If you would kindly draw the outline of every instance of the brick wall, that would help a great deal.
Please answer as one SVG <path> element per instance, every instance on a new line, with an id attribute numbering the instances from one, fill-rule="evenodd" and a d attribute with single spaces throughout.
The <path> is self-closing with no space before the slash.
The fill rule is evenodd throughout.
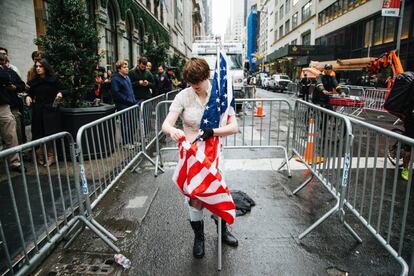
<path id="1" fill-rule="evenodd" d="M 11 63 L 17 66 L 21 73 L 24 81 L 26 81 L 26 75 L 28 68 L 32 65 L 31 52 L 37 49 L 33 42 L 36 37 L 36 32 L 34 8 L 32 0 L 0 0 L 0 11 L 2 11 L 2 15 L 0 18 L 0 46 L 8 49 Z"/>

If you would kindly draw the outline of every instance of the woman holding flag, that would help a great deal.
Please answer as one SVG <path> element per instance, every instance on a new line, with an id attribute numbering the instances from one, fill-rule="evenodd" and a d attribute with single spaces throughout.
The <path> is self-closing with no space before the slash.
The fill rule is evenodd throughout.
<path id="1" fill-rule="evenodd" d="M 189 214 L 191 226 L 195 234 L 193 253 L 194 257 L 201 259 L 204 255 L 204 235 L 203 208 L 206 208 L 229 224 L 233 223 L 235 215 L 235 206 L 221 173 L 222 166 L 220 137 L 232 135 L 238 131 L 238 125 L 235 115 L 231 79 L 227 79 L 227 69 L 225 57 L 220 54 L 219 65 L 216 69 L 212 86 L 209 81 L 210 69 L 208 64 L 203 58 L 191 58 L 184 67 L 183 77 L 191 86 L 178 93 L 170 107 L 169 112 L 162 126 L 163 132 L 171 137 L 180 147 L 180 158 L 173 179 L 182 193 L 187 196 L 186 201 L 189 207 Z M 225 222 L 222 222 L 222 242 L 233 247 L 238 246 L 238 241 L 228 230 Z M 175 127 L 176 120 L 180 117 L 183 123 L 184 131 Z"/>

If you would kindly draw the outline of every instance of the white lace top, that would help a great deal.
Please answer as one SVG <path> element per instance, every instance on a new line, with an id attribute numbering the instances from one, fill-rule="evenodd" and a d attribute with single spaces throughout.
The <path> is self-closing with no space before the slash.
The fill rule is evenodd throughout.
<path id="1" fill-rule="evenodd" d="M 184 132 L 188 140 L 190 141 L 194 140 L 198 133 L 200 126 L 201 119 L 204 112 L 206 106 L 208 102 L 211 90 L 211 85 L 207 88 L 208 94 L 203 103 L 194 90 L 190 87 L 187 88 L 178 93 L 170 107 L 169 111 L 179 113 L 180 117 L 183 122 Z"/>

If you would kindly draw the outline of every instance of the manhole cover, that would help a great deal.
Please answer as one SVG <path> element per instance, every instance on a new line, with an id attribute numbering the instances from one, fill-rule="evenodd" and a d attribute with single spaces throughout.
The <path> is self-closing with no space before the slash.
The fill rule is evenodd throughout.
<path id="1" fill-rule="evenodd" d="M 113 255 L 101 255 L 99 256 L 90 256 L 83 259 L 75 258 L 68 262 L 60 262 L 55 265 L 50 270 L 46 275 L 48 276 L 79 275 L 100 275 L 117 276 L 122 274 L 123 268 L 114 262 Z"/>

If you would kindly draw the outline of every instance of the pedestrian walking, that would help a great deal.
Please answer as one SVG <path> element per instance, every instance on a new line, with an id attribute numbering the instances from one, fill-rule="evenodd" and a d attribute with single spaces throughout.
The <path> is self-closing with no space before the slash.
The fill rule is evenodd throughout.
<path id="1" fill-rule="evenodd" d="M 131 82 L 135 97 L 138 100 L 146 100 L 152 97 L 151 89 L 153 85 L 153 77 L 151 73 L 147 69 L 147 65 L 148 61 L 146 57 L 141 57 L 138 61 L 137 66 L 128 73 Z"/>
<path id="2" fill-rule="evenodd" d="M 212 88 L 209 81 L 210 71 L 208 63 L 203 58 L 192 58 L 185 65 L 183 73 L 184 78 L 191 86 L 178 93 L 170 107 L 169 112 L 163 124 L 162 128 L 163 132 L 171 137 L 175 142 L 179 142 L 183 138 L 194 143 L 199 138 L 205 141 L 214 136 L 227 136 L 236 133 L 238 129 L 237 121 L 235 115 L 234 110 L 229 114 L 226 126 L 211 129 L 213 128 L 199 129 L 202 124 L 201 120 L 208 104 L 211 93 L 216 93 L 211 91 Z M 201 258 L 205 255 L 204 240 L 203 202 L 194 198 L 190 199 L 186 198 L 186 205 L 188 203 L 190 223 L 195 235 L 193 249 L 193 254 L 195 258 Z M 238 246 L 238 240 L 228 231 L 226 223 L 222 222 L 222 242 L 231 246 Z M 184 130 L 174 127 L 179 116 L 183 121 Z M 222 164 L 221 159 L 219 164 Z"/>
<path id="3" fill-rule="evenodd" d="M 311 82 L 312 81 L 308 78 L 307 74 L 304 74 L 304 78 L 300 81 L 301 87 L 302 99 L 307 102 L 309 101 L 309 93 Z"/>
<path id="4" fill-rule="evenodd" d="M 70 92 L 57 78 L 51 66 L 46 59 L 41 59 L 40 61 L 36 61 L 34 65 L 36 71 L 36 75 L 32 80 L 28 82 L 29 89 L 25 101 L 26 105 L 32 107 L 32 124 L 31 128 L 32 134 L 32 140 L 39 139 L 62 131 L 62 122 L 59 104 L 63 97 L 67 96 Z M 36 150 L 37 158 L 40 165 L 53 165 L 56 161 L 52 143 L 47 143 L 47 159 L 45 159 L 41 148 Z"/>

